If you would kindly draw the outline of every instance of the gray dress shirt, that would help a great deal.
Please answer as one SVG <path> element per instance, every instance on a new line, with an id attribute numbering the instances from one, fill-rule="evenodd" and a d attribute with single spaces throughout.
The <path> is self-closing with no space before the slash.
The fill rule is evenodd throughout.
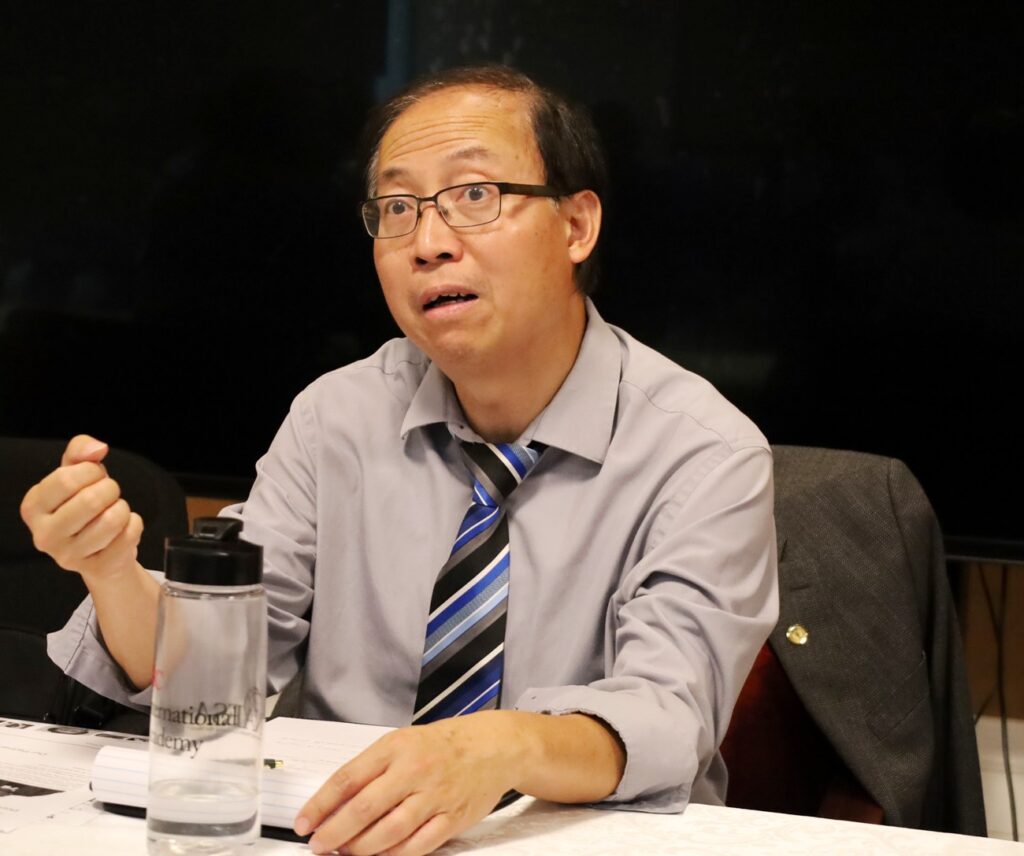
<path id="1" fill-rule="evenodd" d="M 588 300 L 588 324 L 577 361 L 554 399 L 516 442 L 539 441 L 548 447 L 532 472 L 508 499 L 511 562 L 502 706 L 557 714 L 582 711 L 600 718 L 619 734 L 628 755 L 621 783 L 607 801 L 645 810 L 680 811 L 690 801 L 721 803 L 727 775 L 717 750 L 754 657 L 776 622 L 778 605 L 771 455 L 758 429 L 709 384 L 603 321 Z M 413 344 L 399 338 L 387 343 L 373 356 L 322 376 L 299 395 L 267 453 L 257 464 L 257 479 L 248 500 L 222 512 L 244 521 L 244 538 L 263 545 L 270 620 L 269 691 L 278 691 L 305 665 L 301 716 L 400 726 L 411 721 L 431 591 L 470 500 L 471 481 L 455 439 L 480 440 L 464 419 L 450 383 Z M 49 643 L 50 656 L 64 671 L 100 693 L 137 706 L 146 705 L 149 692 L 136 693 L 104 649 L 88 599 Z"/>

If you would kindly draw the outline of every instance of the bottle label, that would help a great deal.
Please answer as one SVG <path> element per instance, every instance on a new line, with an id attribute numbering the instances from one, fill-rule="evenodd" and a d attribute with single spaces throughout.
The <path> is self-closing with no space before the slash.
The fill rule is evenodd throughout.
<path id="1" fill-rule="evenodd" d="M 194 758 L 205 741 L 215 736 L 221 728 L 242 729 L 257 733 L 263 719 L 263 696 L 256 687 L 251 687 L 243 702 L 215 700 L 202 701 L 183 707 L 162 705 L 154 701 L 151 712 L 150 742 L 154 745 L 175 753 L 185 754 Z"/>

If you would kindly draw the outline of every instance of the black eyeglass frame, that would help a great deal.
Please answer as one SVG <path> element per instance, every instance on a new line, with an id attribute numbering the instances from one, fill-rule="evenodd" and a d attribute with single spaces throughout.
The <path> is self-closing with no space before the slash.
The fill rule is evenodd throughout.
<path id="1" fill-rule="evenodd" d="M 501 215 L 501 198 L 507 194 L 547 198 L 559 198 L 570 195 L 548 185 L 523 184 L 507 182 L 486 181 L 476 181 L 445 187 L 428 197 L 419 197 L 414 194 L 390 194 L 369 198 L 360 203 L 360 215 L 367 232 L 373 240 L 385 240 L 406 236 L 415 232 L 422 215 L 423 203 L 432 202 L 442 218 L 449 227 L 455 229 L 472 228 L 496 221 Z M 438 196 L 452 190 L 485 185 L 497 188 L 499 195 L 498 208 L 494 217 L 479 223 L 463 225 L 454 225 L 449 222 L 437 200 Z M 365 213 L 367 205 L 391 198 L 415 199 L 417 204 L 416 218 L 411 229 L 401 234 L 382 237 L 372 234 Z"/>

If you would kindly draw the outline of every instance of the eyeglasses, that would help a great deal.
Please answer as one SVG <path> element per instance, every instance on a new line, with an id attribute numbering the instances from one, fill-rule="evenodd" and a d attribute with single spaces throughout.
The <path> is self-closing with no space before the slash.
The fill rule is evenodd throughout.
<path id="1" fill-rule="evenodd" d="M 443 219 L 451 228 L 464 228 L 493 222 L 500 216 L 502 195 L 511 194 L 538 197 L 556 198 L 566 195 L 550 186 L 499 182 L 475 182 L 446 187 L 428 198 L 407 194 L 388 195 L 371 198 L 361 204 L 361 214 L 368 233 L 375 239 L 396 238 L 410 234 L 416 229 L 424 203 L 432 202 Z"/>

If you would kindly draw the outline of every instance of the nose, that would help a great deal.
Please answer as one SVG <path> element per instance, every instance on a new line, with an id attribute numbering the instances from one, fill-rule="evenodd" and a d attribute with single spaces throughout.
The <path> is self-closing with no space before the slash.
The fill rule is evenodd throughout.
<path id="1" fill-rule="evenodd" d="M 455 261 L 461 258 L 462 250 L 461 240 L 456 230 L 452 229 L 443 218 L 434 203 L 424 204 L 421 210 L 420 220 L 414 234 L 414 248 L 417 266 L 426 266 L 446 261 Z"/>

